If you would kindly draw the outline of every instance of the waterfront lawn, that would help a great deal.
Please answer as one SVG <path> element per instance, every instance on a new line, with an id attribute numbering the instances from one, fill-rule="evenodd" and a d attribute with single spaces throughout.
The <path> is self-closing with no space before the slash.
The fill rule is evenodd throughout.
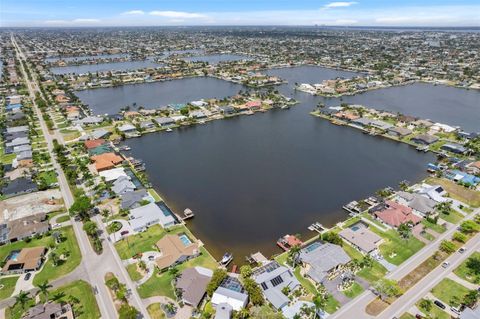
<path id="1" fill-rule="evenodd" d="M 149 190 L 148 188 L 148 193 L 154 198 L 156 202 L 161 201 L 162 201 L 162 199 L 155 190 L 150 188 Z"/>
<path id="2" fill-rule="evenodd" d="M 33 284 L 37 286 L 47 281 L 51 281 L 61 277 L 71 272 L 80 264 L 81 258 L 81 253 L 72 226 L 70 226 L 55 230 L 62 233 L 64 240 L 53 248 L 53 249 L 57 255 L 68 254 L 68 258 L 62 263 L 54 267 L 52 260 L 48 258 L 40 272 L 36 274 L 33 280 Z M 51 243 L 55 243 L 53 237 L 48 237 Z"/>
<path id="3" fill-rule="evenodd" d="M 171 283 L 173 279 L 173 277 L 168 271 L 161 273 L 155 268 L 154 274 L 145 283 L 138 287 L 138 292 L 141 298 L 146 298 L 154 296 L 165 296 L 175 300 L 174 290 Z M 181 264 L 176 267 L 180 273 L 183 269 L 199 266 L 211 269 L 215 269 L 218 265 L 211 255 L 208 253 L 204 247 L 200 247 L 201 255 L 197 257 L 187 261 Z"/>
<path id="4" fill-rule="evenodd" d="M 288 258 L 288 252 L 285 252 L 279 255 L 274 258 L 280 265 L 285 265 L 286 267 Z"/>
<path id="5" fill-rule="evenodd" d="M 439 299 L 447 304 L 451 306 L 457 306 L 463 301 L 465 296 L 467 295 L 470 290 L 462 285 L 448 278 L 445 278 L 436 286 L 432 290 L 432 294 Z"/>
<path id="6" fill-rule="evenodd" d="M 144 232 L 129 236 L 126 238 L 119 241 L 115 244 L 117 251 L 121 259 L 127 259 L 132 257 L 139 253 L 143 253 L 149 251 L 158 251 L 155 245 L 157 241 L 164 237 L 167 233 L 172 234 L 176 234 L 184 232 L 190 237 L 192 238 L 192 236 L 186 227 L 181 225 L 179 226 L 172 227 L 168 229 L 164 229 L 158 224 L 149 228 Z"/>
<path id="7" fill-rule="evenodd" d="M 379 248 L 382 255 L 387 261 L 395 265 L 399 265 L 420 250 L 425 244 L 411 235 L 410 238 L 406 239 L 401 238 L 397 231 L 392 229 L 387 231 L 383 232 L 379 230 L 374 227 L 370 227 L 369 229 L 384 238 L 385 242 L 381 244 Z"/>
<path id="8" fill-rule="evenodd" d="M 347 296 L 347 297 L 352 299 L 356 297 L 362 293 L 364 291 L 362 287 L 356 282 L 347 290 L 342 292 Z"/>
<path id="9" fill-rule="evenodd" d="M 422 299 L 416 303 L 417 308 L 425 315 L 430 317 L 427 318 L 444 319 L 449 319 L 451 318 L 450 315 L 445 312 L 437 306 L 436 305 L 432 305 L 431 309 L 428 311 L 425 310 L 420 307 L 420 302 L 424 299 Z"/>
<path id="10" fill-rule="evenodd" d="M 17 281 L 19 278 L 19 276 L 11 276 L 13 277 L 8 277 L 0 278 L 0 286 L 2 287 L 0 290 L 0 300 L 6 299 L 10 297 L 14 291 Z"/>
<path id="11" fill-rule="evenodd" d="M 442 186 L 449 194 L 451 198 L 459 200 L 470 206 L 476 207 L 480 207 L 480 192 L 475 191 L 464 187 L 446 179 L 434 178 L 433 177 L 426 180 L 427 183 L 433 185 L 437 184 Z"/>
<path id="12" fill-rule="evenodd" d="M 165 314 L 161 308 L 160 303 L 152 303 L 154 304 L 150 304 L 147 308 L 147 310 L 149 314 L 152 319 L 162 319 L 166 318 Z"/>
<path id="13" fill-rule="evenodd" d="M 372 268 L 364 268 L 355 274 L 371 283 L 373 283 L 384 277 L 387 272 L 386 268 L 378 262 L 374 260 Z M 344 242 L 342 246 L 345 252 L 349 255 L 351 259 L 356 259 L 361 260 L 365 257 L 361 253 L 350 245 Z"/>
<path id="14" fill-rule="evenodd" d="M 92 287 L 86 282 L 82 280 L 78 280 L 70 283 L 55 290 L 50 293 L 49 297 L 58 296 L 63 296 L 57 301 L 62 301 L 67 303 L 70 302 L 70 296 L 77 298 L 80 302 L 78 304 L 72 305 L 75 313 L 75 318 L 80 319 L 93 319 L 100 318 L 100 313 L 93 291 Z"/>
<path id="15" fill-rule="evenodd" d="M 478 259 L 480 259 L 480 252 L 474 252 L 473 254 L 458 267 L 454 270 L 454 273 L 459 277 L 465 280 L 475 284 L 479 284 L 480 282 L 480 274 L 475 274 L 475 272 L 467 266 L 467 261 L 473 258 Z"/>
<path id="16" fill-rule="evenodd" d="M 137 267 L 137 263 L 134 263 L 127 265 L 126 269 L 130 277 L 133 281 L 137 281 L 143 278 L 143 277 L 139 271 L 138 273 Z"/>

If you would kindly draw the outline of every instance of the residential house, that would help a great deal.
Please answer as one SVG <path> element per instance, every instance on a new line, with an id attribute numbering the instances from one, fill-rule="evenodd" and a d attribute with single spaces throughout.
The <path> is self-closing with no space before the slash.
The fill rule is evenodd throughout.
<path id="1" fill-rule="evenodd" d="M 106 143 L 104 139 L 91 139 L 93 140 L 88 140 L 84 142 L 84 145 L 88 151 L 89 150 L 100 146 Z"/>
<path id="2" fill-rule="evenodd" d="M 117 196 L 122 195 L 129 192 L 133 192 L 136 188 L 136 187 L 130 179 L 129 177 L 121 176 L 112 183 L 112 190 Z"/>
<path id="3" fill-rule="evenodd" d="M 232 317 L 233 310 L 232 306 L 227 303 L 222 303 L 217 305 L 214 319 L 231 319 Z"/>
<path id="4" fill-rule="evenodd" d="M 452 153 L 459 154 L 464 154 L 467 152 L 467 148 L 462 145 L 455 143 L 446 143 L 440 147 L 441 149 Z"/>
<path id="5" fill-rule="evenodd" d="M 434 185 L 422 184 L 421 188 L 417 191 L 418 193 L 423 195 L 433 200 L 438 203 L 447 201 L 449 200 L 443 196 L 447 194 L 447 193 L 443 188 L 442 186 L 438 185 Z"/>
<path id="6" fill-rule="evenodd" d="M 213 294 L 211 301 L 212 305 L 216 308 L 221 305 L 228 304 L 233 310 L 238 311 L 246 306 L 248 302 L 248 294 L 244 290 L 242 285 L 238 279 L 231 274 L 224 279 L 220 285 Z"/>
<path id="7" fill-rule="evenodd" d="M 433 200 L 426 196 L 422 196 L 421 194 L 416 193 L 412 193 L 401 191 L 397 192 L 398 202 L 403 205 L 409 206 L 417 214 L 423 217 L 429 216 L 432 217 L 435 213 L 435 207 L 437 202 Z"/>
<path id="8" fill-rule="evenodd" d="M 467 173 L 469 173 L 475 175 L 480 175 L 480 161 L 474 161 L 476 162 L 472 162 L 467 165 L 466 168 Z"/>
<path id="9" fill-rule="evenodd" d="M 402 138 L 411 134 L 412 132 L 412 131 L 406 128 L 400 127 L 392 127 L 387 130 L 387 134 L 394 136 L 398 138 Z"/>
<path id="10" fill-rule="evenodd" d="M 167 234 L 156 243 L 156 246 L 162 255 L 155 260 L 157 267 L 161 270 L 180 264 L 192 258 L 197 257 L 200 253 L 199 247 L 197 243 L 192 243 L 185 233 L 180 235 L 176 234 Z"/>
<path id="11" fill-rule="evenodd" d="M 117 165 L 123 162 L 123 158 L 119 156 L 112 152 L 108 153 L 104 153 L 99 155 L 91 156 L 90 158 L 93 163 L 94 161 L 95 167 L 98 172 L 111 169 L 115 167 Z"/>
<path id="12" fill-rule="evenodd" d="M 12 242 L 19 241 L 39 234 L 43 234 L 47 233 L 50 229 L 50 225 L 46 217 L 46 213 L 36 213 L 36 214 L 8 221 L 7 224 L 8 232 L 7 241 Z"/>
<path id="13" fill-rule="evenodd" d="M 140 122 L 140 126 L 142 129 L 146 129 L 146 130 L 155 128 L 155 124 L 150 120 L 148 120 Z"/>
<path id="14" fill-rule="evenodd" d="M 118 167 L 108 170 L 106 170 L 99 172 L 99 175 L 104 178 L 106 182 L 110 182 L 115 180 L 121 177 L 122 176 L 128 177 L 129 176 L 125 173 L 125 169 L 122 167 Z"/>
<path id="15" fill-rule="evenodd" d="M 339 232 L 339 236 L 361 252 L 365 254 L 370 254 L 376 252 L 379 246 L 383 242 L 383 238 L 368 229 L 368 225 L 360 221 L 350 227 L 346 228 Z"/>
<path id="16" fill-rule="evenodd" d="M 33 182 L 30 178 L 26 177 L 21 177 L 11 181 L 5 186 L 1 189 L 1 193 L 5 196 L 14 196 L 29 193 L 34 192 L 38 190 L 36 183 Z"/>
<path id="17" fill-rule="evenodd" d="M 276 261 L 272 261 L 254 270 L 252 276 L 255 281 L 261 288 L 266 299 L 278 310 L 279 310 L 286 306 L 291 300 L 283 293 L 283 289 L 287 287 L 291 291 L 295 290 L 300 284 L 290 269 L 284 266 L 280 266 Z"/>
<path id="18" fill-rule="evenodd" d="M 170 212 L 163 211 L 156 203 L 150 203 L 150 204 L 138 207 L 130 210 L 130 217 L 129 222 L 135 232 L 140 232 L 145 230 L 149 227 L 155 224 L 160 224 L 162 227 L 167 228 L 173 226 L 175 222 L 175 219 Z"/>
<path id="19" fill-rule="evenodd" d="M 90 133 L 89 135 L 91 139 L 99 139 L 106 138 L 111 135 L 111 132 L 105 129 L 101 128 L 99 129 L 97 129 L 91 132 Z"/>
<path id="20" fill-rule="evenodd" d="M 326 280 L 329 280 L 337 276 L 351 260 L 351 259 L 340 246 L 325 242 L 317 241 L 312 243 L 300 250 L 299 259 L 302 264 L 302 273 L 317 283 L 322 283 Z"/>
<path id="21" fill-rule="evenodd" d="M 414 225 L 418 224 L 422 218 L 414 214 L 412 208 L 403 205 L 387 199 L 383 205 L 382 209 L 373 212 L 374 216 L 379 219 L 384 223 L 392 227 L 396 228 L 402 224 L 407 223 L 411 223 Z"/>
<path id="22" fill-rule="evenodd" d="M 26 272 L 35 271 L 39 269 L 43 263 L 45 255 L 48 250 L 44 247 L 32 247 L 28 248 L 24 248 L 19 251 L 12 251 L 7 258 L 6 262 L 2 270 L 2 274 L 18 274 Z"/>
<path id="23" fill-rule="evenodd" d="M 412 142 L 419 144 L 425 145 L 429 145 L 435 143 L 439 138 L 435 136 L 427 134 L 419 134 L 411 139 Z"/>
<path id="24" fill-rule="evenodd" d="M 173 125 L 175 125 L 175 121 L 172 118 L 168 117 L 158 117 L 154 118 L 154 121 L 157 122 L 158 125 L 162 127 L 167 127 Z"/>
<path id="25" fill-rule="evenodd" d="M 152 201 L 152 198 L 145 189 L 140 189 L 142 190 L 138 190 L 126 192 L 121 196 L 121 206 L 120 204 L 121 209 L 123 209 L 127 210 L 135 208 L 141 206 L 140 204 L 143 200 L 147 200 Z"/>
<path id="26" fill-rule="evenodd" d="M 27 310 L 27 312 L 23 315 L 22 319 L 74 319 L 75 316 L 71 307 L 69 304 L 61 303 L 63 304 L 53 302 L 49 302 L 44 304 L 39 304 Z"/>

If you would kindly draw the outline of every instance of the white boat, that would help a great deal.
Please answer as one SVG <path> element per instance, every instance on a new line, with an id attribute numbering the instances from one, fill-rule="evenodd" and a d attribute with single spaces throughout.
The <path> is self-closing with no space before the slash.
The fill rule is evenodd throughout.
<path id="1" fill-rule="evenodd" d="M 226 266 L 233 260 L 233 256 L 232 254 L 227 252 L 227 253 L 224 254 L 220 262 L 221 265 Z"/>
<path id="2" fill-rule="evenodd" d="M 166 129 L 166 132 L 172 132 L 172 130 L 173 129 L 170 128 Z"/>

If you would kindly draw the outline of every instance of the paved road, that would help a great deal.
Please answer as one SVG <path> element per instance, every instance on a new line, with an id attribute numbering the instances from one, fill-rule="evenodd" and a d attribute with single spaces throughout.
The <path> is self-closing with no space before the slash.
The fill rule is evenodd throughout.
<path id="1" fill-rule="evenodd" d="M 427 245 L 414 255 L 401 264 L 393 271 L 386 276 L 388 279 L 398 280 L 404 277 L 429 257 L 437 250 L 442 240 L 451 238 L 451 237 L 456 230 L 456 226 L 447 230 L 428 245 Z M 345 305 L 340 309 L 329 317 L 331 319 L 363 318 L 374 318 L 365 313 L 365 307 L 377 297 L 369 290 L 364 292 L 356 298 Z M 472 219 L 474 215 L 480 213 L 480 209 L 476 209 L 474 212 L 463 218 L 463 220 Z"/>
<path id="2" fill-rule="evenodd" d="M 88 282 L 97 289 L 96 297 L 100 310 L 102 318 L 117 318 L 118 316 L 109 292 L 107 288 L 104 284 L 105 273 L 110 272 L 114 273 L 121 282 L 125 283 L 130 291 L 129 298 L 129 303 L 140 311 L 143 317 L 148 319 L 150 318 L 147 310 L 138 294 L 134 285 L 125 269 L 122 265 L 118 256 L 114 248 L 108 241 L 104 241 L 104 249 L 102 255 L 97 255 L 93 250 L 86 234 L 82 229 L 82 222 L 77 222 L 72 219 L 72 223 L 79 245 L 82 255 L 82 261 L 80 267 L 84 269 L 85 277 L 82 278 Z M 34 110 L 38 116 L 40 125 L 47 143 L 47 147 L 52 159 L 52 163 L 54 168 L 58 174 L 58 180 L 61 192 L 67 209 L 73 204 L 74 199 L 63 171 L 57 161 L 53 151 L 53 139 L 56 138 L 62 143 L 63 139 L 56 137 L 59 135 L 57 131 L 52 135 L 49 131 L 43 118 L 40 110 L 35 102 L 35 92 L 40 92 L 37 83 L 29 80 L 22 63 L 21 69 L 31 97 L 32 98 Z M 12 34 L 11 39 L 16 51 L 18 59 L 26 62 L 25 56 Z M 99 225 L 103 225 L 100 221 Z M 32 76 L 35 76 L 32 71 Z"/>
<path id="3" fill-rule="evenodd" d="M 391 305 L 386 310 L 376 317 L 382 319 L 389 319 L 395 317 L 399 317 L 416 303 L 419 299 L 423 297 L 433 288 L 445 278 L 466 259 L 474 252 L 480 250 L 480 234 L 478 234 L 468 242 L 465 246 L 467 249 L 463 254 L 458 252 L 455 253 L 445 260 L 451 264 L 446 268 L 439 266 L 432 271 Z"/>

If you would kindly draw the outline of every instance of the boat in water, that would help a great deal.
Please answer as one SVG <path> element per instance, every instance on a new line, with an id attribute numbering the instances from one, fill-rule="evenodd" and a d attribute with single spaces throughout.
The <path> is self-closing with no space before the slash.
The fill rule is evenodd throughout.
<path id="1" fill-rule="evenodd" d="M 233 254 L 227 252 L 227 253 L 224 254 L 220 262 L 221 265 L 223 266 L 227 266 L 233 259 Z"/>
<path id="2" fill-rule="evenodd" d="M 166 129 L 166 132 L 170 132 L 174 131 L 170 128 Z"/>

